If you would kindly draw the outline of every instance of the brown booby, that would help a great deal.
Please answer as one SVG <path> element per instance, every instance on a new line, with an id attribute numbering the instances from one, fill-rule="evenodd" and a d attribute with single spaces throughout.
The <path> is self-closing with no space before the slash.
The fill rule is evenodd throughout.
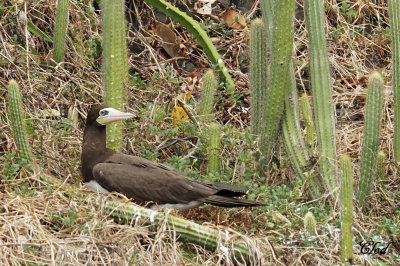
<path id="1" fill-rule="evenodd" d="M 163 208 L 171 208 L 181 210 L 193 208 L 205 203 L 217 206 L 228 207 L 243 207 L 262 206 L 267 204 L 237 198 L 246 195 L 244 188 L 227 184 L 204 183 L 191 179 L 174 168 L 139 157 L 125 154 L 106 148 L 106 124 L 116 121 L 132 118 L 133 114 L 124 112 L 102 105 L 95 105 L 89 111 L 84 132 L 81 160 L 83 178 L 86 186 L 90 189 L 101 193 L 118 192 L 140 204 L 151 203 L 150 207 L 154 209 Z"/>

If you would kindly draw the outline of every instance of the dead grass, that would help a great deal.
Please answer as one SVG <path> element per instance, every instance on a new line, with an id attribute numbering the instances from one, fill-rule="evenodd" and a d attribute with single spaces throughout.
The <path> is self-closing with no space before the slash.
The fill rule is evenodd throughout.
<path id="1" fill-rule="evenodd" d="M 197 246 L 183 245 L 161 230 L 156 233 L 137 223 L 133 226 L 116 224 L 97 207 L 95 194 L 83 192 L 80 187 L 80 149 L 84 116 L 90 105 L 102 100 L 101 53 L 93 47 L 101 43 L 100 15 L 85 1 L 71 1 L 68 46 L 64 63 L 54 66 L 50 61 L 52 45 L 28 30 L 27 20 L 51 36 L 55 17 L 55 1 L 45 0 L 36 2 L 6 1 L 0 7 L 3 13 L 0 17 L 0 156 L 16 149 L 11 134 L 6 111 L 6 86 L 9 79 L 16 79 L 20 86 L 29 125 L 35 134 L 31 141 L 42 168 L 64 182 L 76 186 L 77 192 L 85 197 L 68 198 L 57 188 L 40 183 L 38 177 L 30 176 L 29 183 L 37 189 L 31 196 L 19 196 L 13 188 L 24 173 L 16 173 L 9 183 L 0 179 L 0 265 L 34 264 L 93 265 L 209 265 L 228 264 L 222 252 L 208 252 Z M 347 1 L 356 14 L 350 16 L 344 11 L 336 12 L 342 5 L 342 1 L 328 0 L 327 13 L 328 46 L 337 116 L 336 139 L 338 155 L 347 153 L 353 161 L 355 177 L 357 176 L 363 138 L 363 119 L 367 77 L 370 72 L 379 69 L 388 80 L 385 86 L 384 117 L 381 133 L 380 149 L 388 155 L 385 179 L 379 182 L 369 200 L 371 211 L 368 216 L 355 214 L 354 230 L 355 236 L 378 235 L 388 239 L 379 224 L 386 216 L 396 221 L 395 210 L 400 204 L 399 200 L 388 196 L 399 190 L 399 169 L 393 162 L 393 94 L 391 88 L 390 36 L 387 31 L 388 19 L 386 1 Z M 143 87 L 131 86 L 129 109 L 134 110 L 146 110 L 136 128 L 130 128 L 126 150 L 140 156 L 138 146 L 155 147 L 165 140 L 149 133 L 148 127 L 155 122 L 156 108 L 164 108 L 180 93 L 191 92 L 195 102 L 200 98 L 199 86 L 203 70 L 209 67 L 208 59 L 195 44 L 193 37 L 175 23 L 174 30 L 184 51 L 182 58 L 168 58 L 153 31 L 155 13 L 139 0 L 128 4 L 132 12 L 127 16 L 135 27 L 139 27 L 140 31 L 129 30 L 130 67 L 150 86 Z M 257 236 L 262 239 L 267 251 L 272 247 L 276 252 L 266 254 L 265 264 L 296 265 L 322 265 L 339 263 L 340 232 L 325 223 L 319 225 L 319 234 L 310 246 L 305 245 L 303 231 L 287 226 L 257 232 Z M 242 96 L 234 108 L 220 95 L 216 106 L 217 118 L 221 124 L 232 125 L 241 130 L 249 125 L 249 83 L 246 70 L 248 31 L 234 30 L 230 37 L 212 30 L 217 45 L 237 85 L 237 93 Z M 310 94 L 308 63 L 308 43 L 302 12 L 298 7 L 296 18 L 296 74 L 301 90 Z M 292 184 L 294 176 L 292 169 L 286 164 L 271 172 L 268 179 L 274 184 Z M 212 223 L 228 225 L 242 224 L 243 217 L 252 218 L 248 211 L 238 210 L 237 218 L 219 220 L 223 211 L 217 211 Z M 81 118 L 77 128 L 68 127 L 63 121 L 71 104 L 77 108 Z M 239 144 L 235 148 L 223 149 L 224 167 L 237 167 L 234 159 L 244 144 Z M 377 257 L 358 257 L 355 264 L 372 265 L 371 258 L 379 258 L 392 265 L 398 264 L 386 255 Z M 175 154 L 175 150 L 160 151 L 160 162 Z M 156 123 L 160 130 L 171 128 L 170 120 Z M 165 80 L 177 77 L 183 78 L 180 87 Z M 57 110 L 61 115 L 49 116 L 42 112 L 51 109 Z M 181 65 L 194 64 L 194 72 Z M 154 103 L 154 109 L 145 109 L 146 103 Z M 187 217 L 195 217 L 200 213 L 187 213 Z M 241 178 L 244 174 L 239 170 L 235 178 Z M 161 79 L 151 78 L 157 72 Z M 282 211 L 285 216 L 297 215 Z M 382 190 L 382 184 L 386 185 L 387 190 Z M 267 220 L 261 213 L 259 218 Z M 4 166 L 0 164 L 0 174 Z M 339 216 L 336 212 L 332 219 Z M 300 206 L 307 203 L 295 203 Z"/>

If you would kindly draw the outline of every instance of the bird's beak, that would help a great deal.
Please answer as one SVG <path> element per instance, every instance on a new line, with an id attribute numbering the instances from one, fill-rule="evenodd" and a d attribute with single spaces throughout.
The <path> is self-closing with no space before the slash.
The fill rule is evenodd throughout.
<path id="1" fill-rule="evenodd" d="M 106 111 L 106 114 L 102 115 L 100 114 L 98 118 L 96 120 L 99 124 L 104 125 L 114 122 L 118 121 L 123 120 L 129 119 L 135 117 L 135 115 L 131 113 L 123 112 L 120 111 L 113 108 L 107 108 L 102 110 Z"/>

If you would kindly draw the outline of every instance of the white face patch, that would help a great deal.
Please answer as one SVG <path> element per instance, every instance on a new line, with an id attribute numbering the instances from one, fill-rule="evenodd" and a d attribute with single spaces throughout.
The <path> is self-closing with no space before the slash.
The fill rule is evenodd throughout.
<path id="1" fill-rule="evenodd" d="M 102 193 L 109 194 L 110 192 L 102 187 L 102 186 L 95 181 L 93 180 L 89 181 L 91 182 L 86 182 L 85 185 L 87 188 L 93 191 L 98 193 Z"/>

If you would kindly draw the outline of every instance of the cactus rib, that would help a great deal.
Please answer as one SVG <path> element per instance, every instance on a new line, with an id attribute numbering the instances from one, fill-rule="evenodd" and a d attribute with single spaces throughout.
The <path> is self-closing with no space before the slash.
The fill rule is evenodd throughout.
<path id="1" fill-rule="evenodd" d="M 204 76 L 203 81 L 202 91 L 200 103 L 199 114 L 202 120 L 204 121 L 209 120 L 213 105 L 214 93 L 216 89 L 216 81 L 213 70 L 208 70 Z"/>
<path id="2" fill-rule="evenodd" d="M 209 144 L 209 159 L 208 172 L 211 173 L 219 173 L 220 171 L 220 128 L 218 124 L 216 123 L 211 123 L 210 127 L 209 128 L 210 135 Z"/>

